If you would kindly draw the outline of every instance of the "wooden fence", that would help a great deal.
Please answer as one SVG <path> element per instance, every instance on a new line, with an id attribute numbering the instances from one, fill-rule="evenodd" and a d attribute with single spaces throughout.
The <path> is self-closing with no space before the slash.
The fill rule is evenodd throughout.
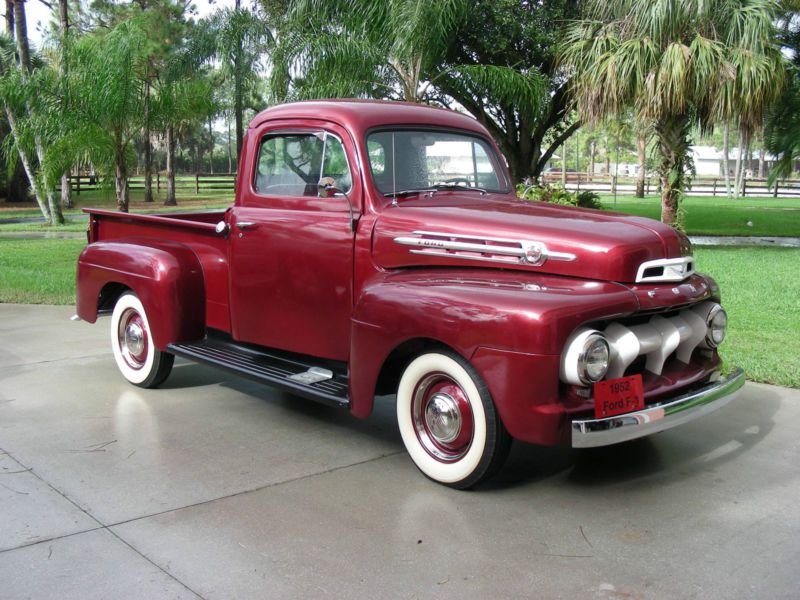
<path id="1" fill-rule="evenodd" d="M 567 172 L 565 188 L 574 191 L 590 191 L 623 195 L 632 195 L 636 188 L 636 178 L 602 174 Z M 741 195 L 749 197 L 800 197 L 800 180 L 794 179 L 779 180 L 771 188 L 766 178 L 744 178 Z M 686 193 L 695 196 L 726 196 L 725 179 L 720 177 L 705 177 L 699 176 L 692 179 L 691 186 Z M 561 172 L 548 172 L 541 177 L 543 182 L 559 186 L 563 180 Z M 654 194 L 659 192 L 659 183 L 657 177 L 647 177 L 645 181 L 645 194 Z"/>
<path id="2" fill-rule="evenodd" d="M 566 172 L 566 188 L 573 191 L 588 191 L 624 195 L 632 195 L 636 188 L 636 178 L 612 175 Z M 187 194 L 234 192 L 236 173 L 197 173 L 176 176 L 176 193 Z M 753 197 L 800 197 L 800 179 L 779 180 L 776 185 L 770 187 L 767 180 L 762 178 L 745 178 L 743 182 L 742 196 Z M 686 193 L 695 196 L 726 196 L 725 182 L 723 178 L 695 177 Z M 72 175 L 70 179 L 73 191 L 79 195 L 82 191 L 95 190 L 101 188 L 101 182 L 96 177 L 88 175 Z M 542 182 L 560 186 L 563 180 L 561 172 L 549 172 L 542 175 Z M 164 174 L 154 173 L 152 186 L 155 192 L 160 192 L 166 189 L 167 179 Z M 645 194 L 658 194 L 658 178 L 650 177 L 645 179 Z M 129 181 L 129 190 L 144 190 L 144 176 L 130 176 Z"/>
<path id="3" fill-rule="evenodd" d="M 197 195 L 204 193 L 233 192 L 235 187 L 236 173 L 196 173 L 176 176 L 176 193 L 193 193 Z M 72 189 L 78 196 L 83 191 L 100 189 L 102 182 L 99 178 L 91 175 L 71 175 L 70 180 Z M 167 176 L 161 173 L 153 173 L 152 187 L 155 192 L 166 190 L 167 182 Z M 144 189 L 144 176 L 134 176 L 129 177 L 128 184 L 131 191 Z"/>

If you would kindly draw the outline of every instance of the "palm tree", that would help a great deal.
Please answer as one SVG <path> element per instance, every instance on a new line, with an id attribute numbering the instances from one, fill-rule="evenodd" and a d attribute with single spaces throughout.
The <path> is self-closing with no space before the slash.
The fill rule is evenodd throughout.
<path id="1" fill-rule="evenodd" d="M 114 173 L 117 206 L 120 211 L 127 212 L 129 203 L 128 166 L 133 150 L 134 139 L 143 129 L 144 81 L 146 70 L 148 40 L 145 17 L 135 17 L 121 23 L 108 32 L 97 33 L 76 39 L 70 48 L 70 69 L 68 74 L 72 88 L 82 90 L 72 100 L 69 128 L 53 145 L 53 150 L 43 165 L 49 179 L 58 176 L 74 164 L 93 164 L 101 170 Z"/>
<path id="2" fill-rule="evenodd" d="M 612 2 L 589 0 L 587 18 L 571 25 L 566 32 L 562 52 L 562 64 L 573 76 L 573 94 L 580 116 L 591 123 L 633 109 L 637 122 L 652 122 L 660 160 L 658 169 L 662 188 L 661 221 L 676 226 L 679 203 L 688 182 L 690 133 L 695 126 L 701 131 L 711 130 L 715 123 L 734 122 L 748 137 L 761 126 L 765 111 L 775 99 L 784 81 L 785 60 L 774 40 L 776 5 L 772 0 L 622 0 Z"/>
<path id="3" fill-rule="evenodd" d="M 205 36 L 198 36 L 192 45 L 190 52 L 197 57 L 213 58 L 219 61 L 220 72 L 232 86 L 233 113 L 235 121 L 237 164 L 241 151 L 244 134 L 244 111 L 248 95 L 252 95 L 260 79 L 259 72 L 261 68 L 265 50 L 272 44 L 273 39 L 267 18 L 250 10 L 241 8 L 238 2 L 234 9 L 225 8 L 219 10 L 201 24 L 205 32 Z"/>

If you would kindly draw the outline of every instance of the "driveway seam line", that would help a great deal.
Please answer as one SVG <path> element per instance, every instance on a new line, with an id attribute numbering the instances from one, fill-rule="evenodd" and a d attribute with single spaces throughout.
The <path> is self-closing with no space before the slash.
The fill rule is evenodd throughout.
<path id="1" fill-rule="evenodd" d="M 129 519 L 108 525 L 107 527 L 116 527 L 146 519 L 201 506 L 212 503 L 262 491 L 267 489 L 297 482 L 307 479 L 332 473 L 341 470 L 359 466 L 404 453 L 404 450 L 385 454 L 346 465 L 342 465 L 318 472 L 312 473 L 289 479 L 267 484 L 250 489 L 240 491 L 227 495 L 201 501 L 191 504 Z"/>
<path id="2" fill-rule="evenodd" d="M 12 368 L 39 365 L 67 361 L 78 360 L 103 356 L 107 356 L 108 352 L 99 352 L 94 354 L 78 356 L 77 357 L 73 356 L 68 357 L 29 362 L 18 363 L 7 365 L 0 365 L 0 369 Z"/>
<path id="3" fill-rule="evenodd" d="M 116 539 L 128 547 L 147 562 L 166 575 L 188 591 L 202 600 L 206 600 L 202 595 L 198 593 L 185 583 L 141 552 L 115 532 L 107 525 L 87 510 L 82 507 L 65 493 L 46 480 L 33 469 L 18 459 L 13 454 L 0 447 L 0 452 L 8 456 L 51 489 L 88 517 L 97 523 L 100 527 L 88 531 L 105 530 Z M 27 546 L 37 545 L 51 540 L 43 540 Z M 62 536 L 63 538 L 71 537 L 79 533 Z M 3 551 L 4 552 L 21 548 L 26 546 L 16 548 Z"/>

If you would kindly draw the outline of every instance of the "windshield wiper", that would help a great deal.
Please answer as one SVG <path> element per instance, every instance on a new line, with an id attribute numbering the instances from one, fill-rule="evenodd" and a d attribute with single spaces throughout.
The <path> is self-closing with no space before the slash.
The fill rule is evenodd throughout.
<path id="1" fill-rule="evenodd" d="M 446 189 L 450 190 L 454 189 L 463 190 L 476 191 L 486 195 L 487 191 L 482 188 L 474 187 L 462 184 L 450 183 L 443 183 L 441 184 L 436 184 L 435 187 L 437 190 L 442 189 Z"/>
<path id="2" fill-rule="evenodd" d="M 391 192 L 383 193 L 384 197 L 401 196 L 420 193 L 435 192 L 437 188 L 424 188 L 420 189 L 411 189 L 399 190 Z"/>

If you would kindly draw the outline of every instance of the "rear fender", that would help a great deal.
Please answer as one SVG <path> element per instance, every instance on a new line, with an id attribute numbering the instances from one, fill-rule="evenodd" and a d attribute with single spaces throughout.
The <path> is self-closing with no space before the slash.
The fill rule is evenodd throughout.
<path id="1" fill-rule="evenodd" d="M 175 242 L 132 238 L 112 241 L 100 241 L 87 246 L 78 258 L 77 281 L 77 313 L 80 318 L 91 323 L 96 321 L 102 291 L 110 286 L 123 286 L 133 291 L 140 299 L 147 313 L 155 346 L 164 351 L 169 343 L 190 341 L 202 338 L 205 333 L 205 288 L 202 268 L 196 255 L 186 246 Z"/>

